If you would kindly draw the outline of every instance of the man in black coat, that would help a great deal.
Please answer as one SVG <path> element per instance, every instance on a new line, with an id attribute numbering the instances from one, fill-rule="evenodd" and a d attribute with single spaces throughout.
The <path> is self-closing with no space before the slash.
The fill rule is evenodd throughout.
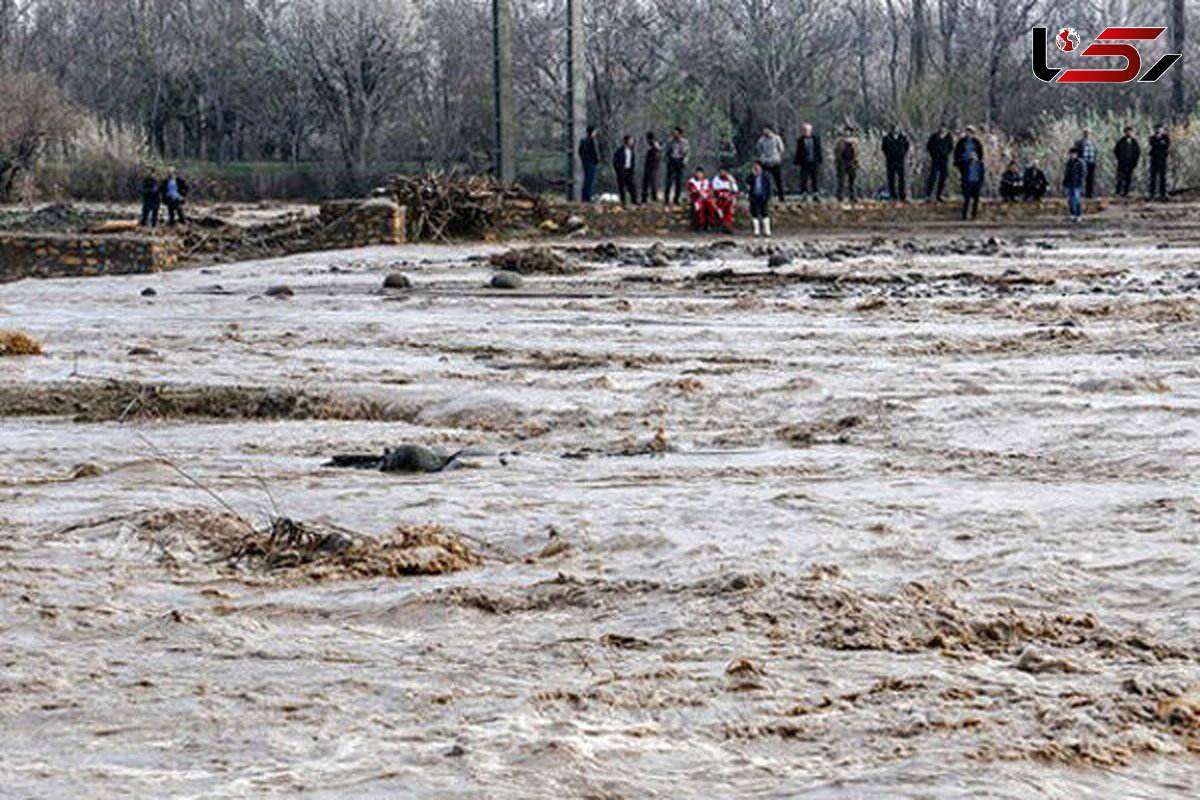
<path id="1" fill-rule="evenodd" d="M 649 201 L 657 202 L 657 187 L 658 175 L 663 149 L 653 132 L 647 132 L 646 137 L 646 152 L 644 157 L 641 201 L 644 205 Z"/>
<path id="2" fill-rule="evenodd" d="M 881 147 L 885 160 L 889 197 L 894 200 L 906 201 L 905 161 L 910 147 L 909 139 L 893 124 L 888 133 L 883 139 Z"/>
<path id="3" fill-rule="evenodd" d="M 1167 197 L 1166 181 L 1170 139 L 1162 124 L 1155 127 L 1155 132 L 1150 138 L 1149 143 L 1150 165 L 1150 177 L 1149 196 L 1152 200 L 1157 193 L 1158 198 L 1165 201 Z"/>
<path id="4" fill-rule="evenodd" d="M 625 206 L 627 195 L 629 203 L 637 204 L 638 197 L 635 181 L 635 172 L 636 158 L 634 150 L 632 136 L 623 137 L 622 144 L 614 153 L 612 162 L 618 188 L 621 204 Z"/>
<path id="5" fill-rule="evenodd" d="M 1131 187 L 1133 173 L 1140 158 L 1141 152 L 1140 146 L 1134 135 L 1134 129 L 1128 125 L 1124 130 L 1124 135 L 1117 142 L 1114 148 L 1114 153 L 1117 165 L 1116 195 L 1127 198 Z"/>
<path id="6" fill-rule="evenodd" d="M 800 195 L 816 200 L 819 188 L 818 179 L 822 158 L 822 150 L 820 136 L 814 133 L 812 124 L 805 123 L 802 129 L 802 135 L 797 139 L 796 152 L 794 160 L 795 165 L 799 167 L 800 175 Z"/>
<path id="7" fill-rule="evenodd" d="M 599 150 L 596 140 L 596 131 L 595 126 L 588 126 L 586 136 L 579 141 L 578 152 L 583 170 L 583 183 L 581 191 L 581 202 L 589 202 L 593 199 L 599 161 Z"/>
<path id="8" fill-rule="evenodd" d="M 1041 202 L 1048 188 L 1048 180 L 1043 170 L 1038 166 L 1037 161 L 1033 159 L 1027 166 L 1022 177 L 1023 200 Z"/>
<path id="9" fill-rule="evenodd" d="M 139 224 L 143 227 L 157 227 L 158 223 L 161 204 L 161 186 L 156 176 L 152 170 L 147 170 L 140 181 L 139 186 L 142 202 L 142 207 Z"/>
<path id="10" fill-rule="evenodd" d="M 930 164 L 928 176 L 926 183 L 926 197 L 942 202 L 945 185 L 948 175 L 948 167 L 951 154 L 954 148 L 954 140 L 944 125 L 942 126 L 929 137 L 926 149 L 930 159 Z"/>

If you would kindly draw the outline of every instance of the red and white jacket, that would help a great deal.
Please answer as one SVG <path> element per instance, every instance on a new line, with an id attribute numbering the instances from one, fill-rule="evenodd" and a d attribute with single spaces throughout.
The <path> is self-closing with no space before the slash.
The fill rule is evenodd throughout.
<path id="1" fill-rule="evenodd" d="M 718 195 L 725 194 L 732 195 L 736 195 L 739 191 L 736 179 L 727 174 L 723 175 L 719 174 L 712 178 L 710 183 L 712 191 Z"/>
<path id="2" fill-rule="evenodd" d="M 691 177 L 688 182 L 688 191 L 693 200 L 705 198 L 711 194 L 713 188 L 711 182 L 707 177 L 703 178 Z"/>

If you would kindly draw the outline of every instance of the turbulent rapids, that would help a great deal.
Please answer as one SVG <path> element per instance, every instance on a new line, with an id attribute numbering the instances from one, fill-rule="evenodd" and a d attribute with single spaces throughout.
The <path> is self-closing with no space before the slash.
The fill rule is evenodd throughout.
<path id="1" fill-rule="evenodd" d="M 140 796 L 705 797 L 719 784 L 738 797 L 1195 797 L 1200 726 L 1200 244 L 1184 229 L 1120 232 L 829 237 L 750 247 L 738 242 L 582 244 L 550 250 L 433 246 L 305 255 L 187 272 L 8 284 L 0 298 L 0 328 L 25 332 L 44 353 L 1 358 L 0 714 L 8 734 L 0 774 L 13 796 Z M 453 469 L 393 471 L 378 468 L 404 443 L 453 458 Z M 361 454 L 373 469 L 328 469 L 338 454 Z M 514 289 L 489 288 L 496 268 L 522 273 Z"/>

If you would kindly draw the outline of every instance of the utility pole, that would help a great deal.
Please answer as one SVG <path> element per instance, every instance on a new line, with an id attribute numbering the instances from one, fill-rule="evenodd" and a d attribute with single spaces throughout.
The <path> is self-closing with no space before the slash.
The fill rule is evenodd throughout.
<path id="1" fill-rule="evenodd" d="M 568 201 L 577 200 L 582 184 L 582 167 L 575 153 L 576 142 L 581 139 L 586 129 L 586 73 L 583 0 L 567 0 L 567 14 L 566 105 L 565 144 L 566 160 L 565 169 L 566 197 Z"/>
<path id="2" fill-rule="evenodd" d="M 493 0 L 494 91 L 495 121 L 494 165 L 496 177 L 504 183 L 512 183 L 516 178 L 514 110 L 513 106 L 512 29 L 511 0 Z"/>
<path id="3" fill-rule="evenodd" d="M 1180 124 L 1183 120 L 1187 113 L 1187 107 L 1184 82 L 1184 68 L 1187 63 L 1185 55 L 1172 74 L 1172 82 L 1171 105 L 1175 124 Z M 1185 0 L 1170 0 L 1170 23 L 1173 42 L 1173 52 L 1184 54 L 1186 42 L 1185 17 Z"/>

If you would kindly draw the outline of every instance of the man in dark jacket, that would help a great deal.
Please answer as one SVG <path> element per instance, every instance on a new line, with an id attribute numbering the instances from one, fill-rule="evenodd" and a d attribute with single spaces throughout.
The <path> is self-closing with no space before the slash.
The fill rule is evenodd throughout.
<path id="1" fill-rule="evenodd" d="M 812 124 L 804 123 L 802 130 L 802 135 L 797 139 L 796 152 L 794 160 L 795 165 L 799 167 L 800 177 L 800 195 L 815 200 L 819 190 L 818 179 L 822 158 L 822 150 L 820 137 L 813 132 Z"/>
<path id="2" fill-rule="evenodd" d="M 1023 196 L 1025 201 L 1034 201 L 1041 202 L 1048 188 L 1048 179 L 1034 159 L 1027 166 L 1022 177 Z"/>
<path id="3" fill-rule="evenodd" d="M 769 238 L 772 236 L 769 209 L 772 187 L 771 177 L 763 168 L 762 162 L 755 160 L 753 170 L 749 183 L 749 198 L 750 214 L 752 219 L 754 236 L 764 235 Z"/>
<path id="4" fill-rule="evenodd" d="M 627 195 L 629 203 L 636 204 L 638 199 L 635 180 L 635 170 L 636 160 L 632 136 L 623 136 L 622 145 L 614 152 L 612 162 L 617 184 L 621 204 L 625 206 Z"/>
<path id="5" fill-rule="evenodd" d="M 1011 202 L 1018 200 L 1023 193 L 1023 177 L 1016 161 L 1010 161 L 1006 169 L 1002 174 L 999 185 L 999 193 L 1004 202 Z"/>
<path id="6" fill-rule="evenodd" d="M 142 201 L 142 207 L 139 224 L 143 227 L 156 227 L 158 223 L 161 199 L 161 188 L 158 180 L 153 171 L 148 169 L 140 180 L 139 189 Z"/>
<path id="7" fill-rule="evenodd" d="M 963 220 L 973 219 L 977 216 L 979 201 L 985 178 L 986 172 L 984 164 L 975 152 L 970 152 L 962 169 L 963 177 L 962 189 L 964 201 L 962 215 Z"/>
<path id="8" fill-rule="evenodd" d="M 1075 148 L 1081 161 L 1083 162 L 1085 171 L 1085 178 L 1084 193 L 1087 198 L 1092 198 L 1094 194 L 1095 175 L 1098 158 L 1098 148 L 1091 136 L 1090 129 L 1084 129 L 1081 138 L 1075 142 Z"/>
<path id="9" fill-rule="evenodd" d="M 948 175 L 948 167 L 951 154 L 954 147 L 954 140 L 944 125 L 942 126 L 930 136 L 926 148 L 930 161 L 929 171 L 926 183 L 926 196 L 939 202 L 942 201 L 945 185 Z"/>
<path id="10" fill-rule="evenodd" d="M 671 138 L 666 145 L 665 152 L 667 161 L 666 182 L 664 189 L 664 205 L 679 205 L 681 200 L 685 173 L 690 147 L 687 139 L 682 128 L 676 127 L 672 132 Z"/>
<path id="11" fill-rule="evenodd" d="M 975 129 L 971 126 L 967 126 L 962 137 L 957 142 L 954 149 L 954 165 L 960 172 L 960 176 L 965 185 L 966 177 L 966 168 L 970 155 L 974 154 L 980 163 L 984 163 L 984 153 L 982 144 L 975 134 Z"/>
<path id="12" fill-rule="evenodd" d="M 1069 152 L 1069 157 L 1065 166 L 1062 184 L 1067 200 L 1072 222 L 1077 222 L 1082 218 L 1082 198 L 1087 184 L 1087 169 L 1086 164 L 1080 156 L 1080 150 L 1076 147 L 1072 147 Z"/>
<path id="13" fill-rule="evenodd" d="M 910 146 L 908 138 L 893 124 L 890 128 L 888 134 L 883 137 L 881 148 L 885 159 L 886 172 L 889 197 L 894 200 L 907 201 L 906 193 L 905 162 Z"/>
<path id="14" fill-rule="evenodd" d="M 578 153 L 583 169 L 583 183 L 581 191 L 581 202 L 591 202 L 594 195 L 598 166 L 600 161 L 599 150 L 596 139 L 596 126 L 588 126 L 585 137 L 579 141 Z"/>
<path id="15" fill-rule="evenodd" d="M 658 175 L 663 149 L 653 132 L 647 132 L 646 137 L 646 152 L 644 157 L 641 201 L 644 205 L 649 201 L 657 202 L 657 189 Z"/>
<path id="16" fill-rule="evenodd" d="M 1167 197 L 1167 188 L 1166 183 L 1168 159 L 1170 148 L 1170 138 L 1162 124 L 1155 127 L 1155 132 L 1150 138 L 1149 143 L 1150 165 L 1150 177 L 1149 196 L 1152 200 L 1157 195 L 1159 199 L 1165 201 Z"/>
<path id="17" fill-rule="evenodd" d="M 1134 135 L 1134 129 L 1128 125 L 1124 130 L 1124 136 L 1119 139 L 1113 149 L 1117 164 L 1116 195 L 1123 197 L 1127 197 L 1131 188 L 1132 176 L 1140 158 L 1141 152 L 1140 146 Z"/>

